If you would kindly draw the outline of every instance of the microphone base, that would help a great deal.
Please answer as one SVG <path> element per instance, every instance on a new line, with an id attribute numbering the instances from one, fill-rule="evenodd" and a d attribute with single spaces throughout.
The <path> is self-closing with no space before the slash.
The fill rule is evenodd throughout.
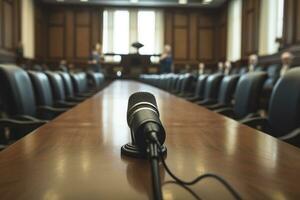
<path id="1" fill-rule="evenodd" d="M 121 149 L 121 155 L 123 155 L 136 158 L 145 159 L 147 158 L 147 152 L 145 152 L 139 149 L 137 146 L 130 143 L 127 144 L 122 146 Z M 164 157 L 167 153 L 167 149 L 165 145 L 162 146 L 162 151 Z"/>

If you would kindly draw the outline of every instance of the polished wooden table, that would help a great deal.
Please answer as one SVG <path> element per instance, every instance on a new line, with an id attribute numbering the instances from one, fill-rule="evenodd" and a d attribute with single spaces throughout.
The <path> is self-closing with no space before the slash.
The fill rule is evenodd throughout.
<path id="1" fill-rule="evenodd" d="M 228 180 L 244 199 L 300 199 L 300 150 L 290 145 L 224 117 L 150 86 L 131 81 L 115 81 L 101 92 L 27 136 L 0 153 L 0 199 L 60 200 L 65 199 L 152 199 L 150 172 L 147 161 L 128 158 L 120 156 L 120 147 L 131 139 L 126 121 L 126 114 L 128 98 L 131 94 L 137 91 L 147 91 L 154 94 L 158 102 L 161 118 L 167 133 L 166 144 L 168 148 L 168 155 L 166 161 L 174 172 L 180 177 L 189 180 L 203 173 L 215 173 Z M 203 199 L 232 199 L 231 195 L 215 179 L 206 179 L 191 188 Z M 163 189 L 164 199 L 194 199 L 190 193 L 174 184 L 164 184 Z M 161 168 L 162 181 L 167 181 L 171 179 Z"/>

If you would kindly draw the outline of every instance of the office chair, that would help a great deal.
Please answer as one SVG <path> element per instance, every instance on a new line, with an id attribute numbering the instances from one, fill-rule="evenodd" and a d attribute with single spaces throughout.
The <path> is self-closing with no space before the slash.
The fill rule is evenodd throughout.
<path id="1" fill-rule="evenodd" d="M 223 107 L 227 107 L 232 105 L 232 101 L 235 91 L 237 83 L 240 77 L 241 76 L 234 74 L 236 75 L 231 75 L 225 76 L 222 80 L 218 96 L 218 99 L 216 104 L 209 105 L 205 106 L 207 108 L 212 110 L 217 109 L 219 109 Z"/>
<path id="2" fill-rule="evenodd" d="M 265 72 L 266 71 L 265 67 L 261 66 L 256 66 L 254 70 L 256 72 Z"/>
<path id="3" fill-rule="evenodd" d="M 230 74 L 239 74 L 239 70 L 240 71 L 238 67 L 234 67 L 233 69 L 232 67 Z"/>
<path id="4" fill-rule="evenodd" d="M 95 93 L 91 93 L 88 88 L 88 84 L 86 74 L 82 72 L 78 73 L 73 73 L 69 75 L 71 75 L 71 79 L 73 83 L 74 89 L 76 96 L 83 97 L 87 98 L 92 96 Z"/>
<path id="5" fill-rule="evenodd" d="M 234 106 L 232 107 L 227 107 L 215 110 L 215 112 L 219 113 L 237 120 L 243 119 L 243 118 L 252 116 L 257 115 L 256 113 L 259 107 L 259 99 L 264 82 L 267 78 L 267 74 L 264 72 L 251 72 L 253 73 L 248 73 L 242 76 L 239 80 L 237 84 L 234 101 L 235 99 Z"/>
<path id="6" fill-rule="evenodd" d="M 239 74 L 242 75 L 246 74 L 248 71 L 248 67 L 246 66 L 244 66 L 239 69 Z"/>
<path id="7" fill-rule="evenodd" d="M 62 78 L 65 92 L 66 100 L 66 101 L 77 102 L 81 102 L 85 100 L 87 98 L 76 96 L 75 94 L 73 85 L 70 74 L 66 72 L 60 72 L 62 71 L 58 72 Z"/>
<path id="8" fill-rule="evenodd" d="M 182 74 L 178 75 L 178 77 L 175 86 L 174 84 L 174 89 L 170 92 L 176 95 L 180 93 L 181 86 L 182 86 L 185 75 L 186 74 Z"/>
<path id="9" fill-rule="evenodd" d="M 204 93 L 204 99 L 196 102 L 195 103 L 199 105 L 206 105 L 215 104 L 217 101 L 217 99 L 221 82 L 224 76 L 224 75 L 220 73 L 216 73 L 216 74 L 209 75 L 206 81 L 206 83 Z"/>
<path id="10" fill-rule="evenodd" d="M 67 101 L 67 99 L 65 93 L 63 80 L 61 76 L 60 76 L 58 72 L 46 71 L 45 73 L 47 76 L 49 80 L 54 98 L 55 103 L 57 106 L 66 107 L 72 107 L 77 105 L 78 103 L 79 102 L 71 101 Z"/>
<path id="11" fill-rule="evenodd" d="M 87 77 L 89 84 L 90 88 L 91 88 L 95 91 L 97 92 L 98 91 L 101 89 L 105 81 L 104 75 L 101 73 L 97 73 L 89 71 L 88 73 L 87 71 Z"/>
<path id="12" fill-rule="evenodd" d="M 170 92 L 175 89 L 176 83 L 178 81 L 179 75 L 177 74 L 172 74 L 170 80 L 169 89 L 168 87 L 168 92 Z"/>
<path id="13" fill-rule="evenodd" d="M 53 112 L 53 115 L 51 115 L 47 116 L 47 119 L 50 119 L 68 110 L 68 108 L 64 108 L 59 105 L 57 107 L 56 105 L 53 100 L 54 100 L 51 87 L 48 78 L 44 73 L 40 72 L 32 71 L 28 71 L 29 76 L 33 85 L 34 90 L 37 104 L 41 110 L 42 109 L 49 110 Z"/>
<path id="14" fill-rule="evenodd" d="M 11 131 L 10 139 L 16 140 L 22 137 L 47 122 L 43 116 L 50 114 L 56 113 L 51 110 L 42 108 L 36 106 L 36 104 L 33 87 L 29 77 L 27 73 L 22 69 L 14 65 L 8 65 L 0 64 L 0 96 L 2 101 L 3 107 L 3 111 L 5 116 L 0 119 L 0 128 L 7 128 Z"/>
<path id="15" fill-rule="evenodd" d="M 204 74 L 203 74 L 199 76 L 198 77 L 195 90 L 194 92 L 194 96 L 192 97 L 187 97 L 185 98 L 186 100 L 194 102 L 194 101 L 198 101 L 203 100 L 204 96 L 205 85 L 208 75 Z"/>
<path id="16" fill-rule="evenodd" d="M 288 71 L 282 78 L 280 78 L 275 86 L 271 96 L 269 107 L 269 112 L 267 118 L 258 117 L 245 119 L 246 120 L 241 121 L 242 123 L 257 129 L 261 130 L 266 133 L 280 139 L 297 146 L 300 147 L 300 96 L 300 69 L 294 68 Z"/>
<path id="17" fill-rule="evenodd" d="M 189 73 L 186 73 L 184 76 L 180 89 L 180 93 L 177 95 L 180 97 L 188 97 L 192 95 L 193 88 L 195 87 L 195 83 L 196 79 L 195 76 Z"/>

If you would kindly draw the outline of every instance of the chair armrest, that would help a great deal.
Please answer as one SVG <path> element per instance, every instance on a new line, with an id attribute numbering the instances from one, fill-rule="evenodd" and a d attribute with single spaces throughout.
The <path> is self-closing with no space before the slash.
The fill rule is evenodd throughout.
<path id="1" fill-rule="evenodd" d="M 215 110 L 223 108 L 228 107 L 228 105 L 220 104 L 214 104 L 210 105 L 207 105 L 205 106 L 206 108 L 211 110 Z"/>
<path id="2" fill-rule="evenodd" d="M 65 108 L 61 107 L 63 108 L 58 108 L 46 106 L 40 106 L 36 109 L 38 109 L 38 112 L 45 113 L 45 112 L 47 113 L 58 114 L 56 115 L 62 114 L 62 113 L 67 111 L 68 109 L 69 108 Z"/>
<path id="3" fill-rule="evenodd" d="M 220 109 L 214 110 L 214 112 L 224 115 L 228 117 L 233 118 L 235 117 L 235 114 L 233 108 L 229 107 L 225 107 Z"/>
<path id="4" fill-rule="evenodd" d="M 67 107 L 68 108 L 76 106 L 78 103 L 73 102 L 59 101 L 55 103 L 55 107 L 62 108 L 66 108 Z"/>
<path id="5" fill-rule="evenodd" d="M 208 99 L 207 99 L 197 102 L 197 104 L 202 106 L 211 105 L 216 103 L 216 100 Z"/>
<path id="6" fill-rule="evenodd" d="M 17 128 L 22 128 L 31 129 L 33 130 L 43 125 L 49 121 L 44 120 L 32 121 L 23 121 L 12 119 L 6 118 L 2 118 L 4 119 L 0 119 L 0 127 Z"/>
<path id="7" fill-rule="evenodd" d="M 19 115 L 12 117 L 15 119 L 13 120 L 27 121 L 40 121 L 40 119 L 27 115 Z"/>
<path id="8" fill-rule="evenodd" d="M 65 100 L 78 103 L 83 101 L 87 99 L 86 98 L 80 97 L 69 97 Z"/>
<path id="9" fill-rule="evenodd" d="M 268 125 L 268 120 L 266 118 L 260 117 L 255 117 L 253 118 L 245 118 L 239 121 L 241 123 L 256 129 L 263 130 L 265 130 Z"/>
<path id="10" fill-rule="evenodd" d="M 78 93 L 80 94 L 76 94 L 76 96 L 81 97 L 82 99 L 82 97 L 86 98 L 90 97 L 94 95 L 94 93 Z"/>
<path id="11" fill-rule="evenodd" d="M 288 134 L 280 137 L 278 139 L 282 140 L 286 142 L 294 145 L 298 147 L 300 147 L 300 128 L 298 128 L 294 130 Z"/>

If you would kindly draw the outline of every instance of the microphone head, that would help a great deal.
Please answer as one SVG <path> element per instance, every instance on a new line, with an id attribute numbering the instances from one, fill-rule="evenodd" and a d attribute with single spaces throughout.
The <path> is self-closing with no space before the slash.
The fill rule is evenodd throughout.
<path id="1" fill-rule="evenodd" d="M 159 113 L 156 101 L 155 96 L 148 92 L 136 92 L 129 97 L 127 111 L 127 120 L 129 127 L 130 125 L 130 119 L 133 113 L 139 108 L 144 107 L 148 107 L 154 110 L 157 114 L 159 117 Z"/>
<path id="2" fill-rule="evenodd" d="M 131 95 L 128 102 L 127 117 L 127 123 L 131 130 L 132 142 L 138 146 L 141 150 L 146 150 L 148 137 L 151 132 L 155 132 L 158 140 L 162 145 L 165 140 L 165 131 L 159 118 L 159 113 L 156 102 L 155 98 L 151 93 L 145 92 L 138 92 Z"/>

